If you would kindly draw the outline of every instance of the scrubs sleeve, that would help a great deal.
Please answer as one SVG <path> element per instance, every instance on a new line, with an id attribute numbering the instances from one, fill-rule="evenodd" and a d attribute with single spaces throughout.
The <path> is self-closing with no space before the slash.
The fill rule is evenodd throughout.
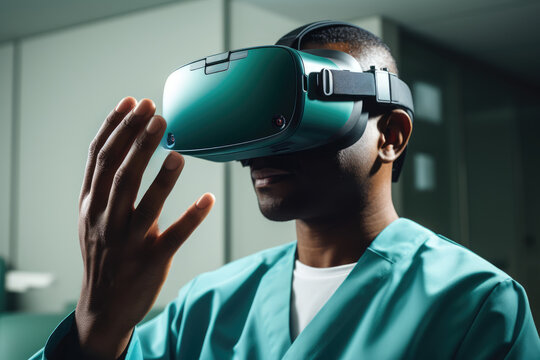
<path id="1" fill-rule="evenodd" d="M 476 315 L 457 352 L 455 358 L 464 359 L 540 359 L 540 340 L 534 323 L 525 291 L 518 283 L 511 279 L 507 279 L 497 284 L 484 301 Z"/>
<path id="2" fill-rule="evenodd" d="M 133 332 L 127 348 L 119 359 L 124 359 L 128 360 L 152 358 L 153 359 L 175 359 L 178 346 L 177 341 L 179 333 L 179 327 L 181 323 L 184 310 L 184 304 L 188 293 L 194 281 L 193 280 L 180 290 L 178 297 L 165 308 L 166 309 L 153 319 L 142 325 L 138 325 Z M 76 358 L 81 359 L 85 358 L 79 346 L 74 324 L 75 312 L 71 312 L 55 329 L 48 339 L 45 346 L 29 359 L 32 360 L 50 360 L 71 359 Z"/>

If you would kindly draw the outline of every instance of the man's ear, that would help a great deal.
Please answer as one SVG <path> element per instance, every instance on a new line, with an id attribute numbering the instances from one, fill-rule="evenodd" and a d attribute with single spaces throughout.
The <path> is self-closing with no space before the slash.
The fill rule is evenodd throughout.
<path id="1" fill-rule="evenodd" d="M 378 122 L 378 128 L 380 133 L 378 155 L 383 163 L 389 163 L 395 161 L 403 152 L 409 140 L 412 130 L 412 121 L 409 115 L 403 110 L 399 109 L 395 109 L 380 118 Z"/>

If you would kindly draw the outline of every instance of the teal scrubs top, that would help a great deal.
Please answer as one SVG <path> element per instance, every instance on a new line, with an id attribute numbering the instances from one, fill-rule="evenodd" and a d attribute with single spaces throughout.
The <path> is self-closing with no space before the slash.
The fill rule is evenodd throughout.
<path id="1" fill-rule="evenodd" d="M 393 222 L 376 237 L 346 279 L 314 318 L 292 343 L 290 333 L 290 309 L 291 287 L 296 248 L 294 243 L 264 251 L 224 266 L 216 271 L 201 274 L 181 289 L 177 298 L 155 319 L 136 328 L 125 355 L 126 359 L 356 359 L 540 359 L 540 342 L 524 289 L 506 274 L 467 249 L 409 220 L 402 218 Z M 72 330 L 74 318 L 72 313 L 54 331 L 43 348 L 32 359 L 52 359 L 64 339 Z"/>

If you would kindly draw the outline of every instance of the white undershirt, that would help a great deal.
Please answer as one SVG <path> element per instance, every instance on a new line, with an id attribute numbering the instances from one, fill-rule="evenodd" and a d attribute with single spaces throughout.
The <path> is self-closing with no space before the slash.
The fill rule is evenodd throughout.
<path id="1" fill-rule="evenodd" d="M 356 264 L 355 263 L 326 268 L 317 268 L 308 266 L 296 260 L 293 274 L 291 304 L 291 333 L 292 339 L 295 339 L 299 334 L 315 316 L 342 283 Z"/>

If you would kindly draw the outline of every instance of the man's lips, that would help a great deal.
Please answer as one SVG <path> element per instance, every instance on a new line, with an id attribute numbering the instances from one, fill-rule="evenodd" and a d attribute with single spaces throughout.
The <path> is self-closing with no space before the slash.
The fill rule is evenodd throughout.
<path id="1" fill-rule="evenodd" d="M 252 170 L 251 175 L 255 185 L 257 187 L 268 185 L 280 181 L 284 178 L 293 174 L 291 172 L 279 169 L 271 168 L 260 168 L 262 169 Z"/>

